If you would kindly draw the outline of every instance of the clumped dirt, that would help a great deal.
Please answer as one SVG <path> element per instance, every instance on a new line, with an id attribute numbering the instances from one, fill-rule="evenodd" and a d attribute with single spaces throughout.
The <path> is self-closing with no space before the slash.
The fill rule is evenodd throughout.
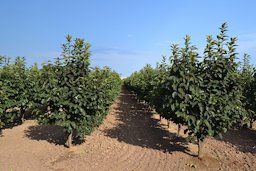
<path id="1" fill-rule="evenodd" d="M 170 170 L 172 171 L 185 170 L 256 170 L 256 130 L 242 129 L 244 130 L 233 130 L 224 135 L 223 140 L 208 138 L 205 144 L 204 157 L 201 161 L 195 156 L 197 151 L 197 146 L 186 142 L 183 133 L 180 137 L 176 137 L 177 125 L 171 123 L 168 129 L 166 120 L 159 121 L 159 115 L 155 114 L 149 110 L 147 106 L 142 103 L 138 103 L 135 96 L 127 90 L 122 90 L 121 94 L 116 101 L 111 107 L 110 111 L 103 124 L 90 135 L 86 137 L 85 142 L 70 149 L 64 147 L 65 137 L 62 127 L 54 126 L 43 126 L 39 125 L 33 120 L 27 120 L 24 124 L 3 130 L 0 140 L 0 171 L 66 171 L 93 171 L 102 171 L 106 170 L 117 171 L 126 170 L 153 171 L 160 170 L 158 171 Z"/>

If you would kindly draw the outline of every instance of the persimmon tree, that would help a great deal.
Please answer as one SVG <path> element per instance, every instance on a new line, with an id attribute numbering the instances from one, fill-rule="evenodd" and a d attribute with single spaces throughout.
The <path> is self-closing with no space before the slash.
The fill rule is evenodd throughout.
<path id="1" fill-rule="evenodd" d="M 206 137 L 222 136 L 226 131 L 241 122 L 241 120 L 247 116 L 247 113 L 244 109 L 244 105 L 242 101 L 243 93 L 239 78 L 238 65 L 235 60 L 237 56 L 236 49 L 236 38 L 230 38 L 226 36 L 227 28 L 226 22 L 220 26 L 220 32 L 214 40 L 212 36 L 207 36 L 207 44 L 204 53 L 204 57 L 202 61 L 198 60 L 199 56 L 196 47 L 191 44 L 189 35 L 185 37 L 185 46 L 179 49 L 178 45 L 172 45 L 172 53 L 170 65 L 165 69 L 164 80 L 159 84 L 153 84 L 157 87 L 147 86 L 147 84 L 152 84 L 147 80 L 143 79 L 147 73 L 140 71 L 133 74 L 124 83 L 136 91 L 139 95 L 145 86 L 150 88 L 143 92 L 148 97 L 153 90 L 153 101 L 162 103 L 153 106 L 160 107 L 159 114 L 171 120 L 176 124 L 188 127 L 185 131 L 188 135 L 188 140 L 198 144 L 198 157 L 202 158 L 203 145 Z M 159 90 L 163 91 L 157 96 Z M 157 101 L 160 97 L 164 100 Z"/>
<path id="2" fill-rule="evenodd" d="M 120 89 L 121 81 L 118 74 L 114 74 L 110 69 L 102 69 L 104 70 L 96 69 L 95 71 L 90 69 L 90 51 L 89 53 L 90 44 L 85 42 L 83 39 L 78 38 L 73 41 L 72 37 L 69 34 L 66 38 L 67 42 L 62 46 L 63 50 L 61 57 L 56 59 L 55 63 L 50 63 L 44 66 L 41 75 L 41 90 L 39 90 L 39 101 L 41 98 L 41 103 L 47 106 L 48 110 L 46 113 L 40 115 L 39 120 L 41 124 L 55 124 L 63 127 L 68 136 L 66 144 L 68 147 L 72 146 L 72 142 L 74 137 L 82 138 L 93 130 L 93 128 L 101 123 L 102 119 L 102 115 L 105 115 L 107 108 L 116 96 Z M 106 86 L 105 84 L 110 84 L 113 80 L 113 87 Z"/>
<path id="3" fill-rule="evenodd" d="M 243 61 L 242 70 L 240 74 L 240 79 L 243 90 L 243 96 L 244 96 L 242 100 L 243 100 L 245 109 L 246 110 L 248 115 L 247 115 L 246 119 L 249 120 L 249 127 L 252 128 L 253 124 L 253 123 L 256 119 L 256 104 L 255 100 L 256 96 L 256 80 L 255 71 L 253 67 L 250 63 L 250 57 L 248 54 L 244 54 Z"/>

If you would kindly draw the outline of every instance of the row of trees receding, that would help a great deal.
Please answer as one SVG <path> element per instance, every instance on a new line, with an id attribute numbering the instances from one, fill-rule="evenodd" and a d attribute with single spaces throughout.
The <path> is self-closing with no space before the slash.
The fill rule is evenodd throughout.
<path id="1" fill-rule="evenodd" d="M 245 54 L 245 63 L 241 72 L 236 61 L 237 56 L 236 47 L 237 38 L 233 37 L 229 38 L 226 34 L 227 30 L 227 24 L 225 23 L 220 27 L 220 32 L 215 39 L 211 36 L 207 36 L 207 43 L 204 52 L 203 59 L 199 59 L 200 57 L 195 46 L 191 44 L 190 37 L 186 35 L 184 46 L 181 48 L 175 44 L 171 46 L 172 54 L 169 59 L 169 63 L 165 62 L 167 58 L 163 57 L 163 61 L 153 69 L 149 64 L 139 71 L 134 73 L 125 80 L 125 85 L 130 89 L 136 92 L 139 97 L 154 107 L 160 116 L 172 121 L 177 124 L 187 126 L 185 132 L 188 136 L 188 140 L 198 144 L 198 156 L 202 158 L 202 150 L 204 139 L 209 136 L 221 136 L 229 129 L 235 126 L 240 126 L 245 124 L 249 121 L 252 123 L 255 118 L 256 106 L 255 100 L 256 88 L 256 77 L 251 66 L 248 61 L 248 56 Z"/>
<path id="2" fill-rule="evenodd" d="M 50 63 L 44 64 L 40 70 L 36 64 L 29 68 L 26 67 L 25 58 L 17 57 L 13 63 L 6 57 L 0 57 L 0 129 L 5 125 L 12 123 L 23 122 L 25 113 L 32 111 L 31 117 L 38 119 L 39 123 L 44 124 L 55 124 L 63 127 L 68 136 L 66 144 L 69 148 L 72 144 L 72 138 L 82 138 L 89 133 L 103 121 L 109 107 L 119 93 L 121 85 L 121 80 L 118 74 L 107 67 L 102 69 L 90 67 L 90 51 L 89 53 L 90 44 L 86 43 L 83 39 L 78 38 L 73 40 L 69 34 L 66 38 L 67 42 L 62 46 L 63 50 L 61 57 Z"/>

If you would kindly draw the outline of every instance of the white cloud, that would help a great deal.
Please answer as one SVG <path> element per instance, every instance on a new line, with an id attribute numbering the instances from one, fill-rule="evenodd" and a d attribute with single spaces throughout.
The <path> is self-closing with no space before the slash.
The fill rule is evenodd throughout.
<path id="1" fill-rule="evenodd" d="M 248 52 L 246 51 L 250 52 L 254 51 L 255 53 L 256 47 L 256 33 L 252 33 L 248 34 L 240 35 L 238 38 L 238 50 L 244 53 Z"/>
<path id="2" fill-rule="evenodd" d="M 127 49 L 116 47 L 103 47 L 101 48 L 96 48 L 91 50 L 92 54 L 101 54 L 99 55 L 106 54 L 118 54 L 133 55 L 138 55 L 138 52 L 137 52 L 133 50 Z"/>
<path id="3" fill-rule="evenodd" d="M 256 56 L 256 33 L 249 33 L 247 34 L 240 35 L 238 36 L 238 40 L 237 44 L 238 44 L 237 50 L 239 54 L 239 59 L 237 60 L 241 61 L 243 57 L 243 54 L 247 53 L 248 54 L 251 56 L 251 62 L 252 64 L 256 64 L 256 59 L 253 57 Z"/>
<path id="4" fill-rule="evenodd" d="M 128 34 L 127 37 L 130 38 L 135 36 L 132 34 Z"/>
<path id="5" fill-rule="evenodd" d="M 53 61 L 58 57 L 60 57 L 61 52 L 54 51 L 50 52 L 46 52 L 39 51 L 35 52 L 32 52 L 28 54 L 25 55 L 26 58 L 28 62 L 28 65 L 31 65 L 36 62 L 41 65 L 43 63 L 45 63 L 49 61 Z"/>
<path id="6" fill-rule="evenodd" d="M 152 52 L 147 52 L 139 51 L 141 52 L 126 49 L 114 48 L 103 48 L 92 51 L 91 62 L 92 66 L 101 66 L 99 67 L 107 66 L 111 67 L 113 69 L 124 77 L 128 76 L 135 71 L 139 70 L 145 66 L 147 64 L 155 65 L 157 61 L 158 62 L 161 61 L 161 54 L 157 54 Z"/>

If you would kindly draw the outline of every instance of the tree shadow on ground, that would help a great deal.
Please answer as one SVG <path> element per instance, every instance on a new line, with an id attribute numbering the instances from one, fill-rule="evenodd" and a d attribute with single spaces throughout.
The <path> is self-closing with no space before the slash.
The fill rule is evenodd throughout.
<path id="1" fill-rule="evenodd" d="M 37 125 L 35 126 L 31 126 L 26 130 L 25 131 L 26 136 L 31 139 L 34 140 L 41 141 L 39 140 L 44 140 L 50 143 L 52 143 L 56 145 L 64 145 L 65 147 L 65 143 L 67 139 L 67 135 L 66 135 L 63 127 L 56 125 Z M 77 138 L 74 138 L 73 140 L 73 144 L 76 145 L 82 144 L 85 141 Z"/>
<path id="2" fill-rule="evenodd" d="M 229 130 L 225 135 L 224 133 L 222 140 L 220 140 L 231 144 L 236 148 L 242 152 L 248 153 L 246 152 L 248 152 L 256 154 L 256 130 L 248 129 L 250 128 L 241 128 L 243 129 L 239 129 Z"/>
<path id="3" fill-rule="evenodd" d="M 14 120 L 10 122 L 5 124 L 2 129 L 11 129 L 15 127 L 23 124 L 21 118 L 17 117 L 19 118 L 17 118 Z M 24 116 L 24 120 L 29 120 L 36 119 L 36 115 L 33 113 L 33 109 L 29 109 L 29 108 L 25 110 Z M 17 112 L 20 112 L 19 109 L 13 109 L 13 110 L 12 112 L 12 108 L 10 112 L 7 113 L 13 113 L 13 115 L 16 115 Z M 41 108 L 40 110 L 42 110 Z"/>
<path id="4" fill-rule="evenodd" d="M 6 123 L 8 124 L 4 125 L 2 129 L 12 129 L 12 128 L 20 125 L 23 123 L 20 121 L 16 121 L 12 123 Z"/>
<path id="5" fill-rule="evenodd" d="M 25 131 L 26 136 L 31 139 L 34 140 L 40 141 L 41 140 L 45 140 L 50 143 L 52 143 L 56 145 L 64 145 L 66 136 L 64 130 L 61 126 L 53 125 L 37 125 L 35 126 L 31 126 L 26 130 Z"/>
<path id="6" fill-rule="evenodd" d="M 174 134 L 170 132 L 160 125 L 159 120 L 152 117 L 153 113 L 145 104 L 139 103 L 137 101 L 135 95 L 128 91 L 123 89 L 119 98 L 120 101 L 115 109 L 116 113 L 116 118 L 118 122 L 118 125 L 110 129 L 104 130 L 104 134 L 109 137 L 114 138 L 121 142 L 151 149 L 154 149 L 170 153 L 175 151 L 179 151 L 192 155 L 188 153 L 188 148 L 186 147 L 187 143 L 185 139 L 181 137 L 178 137 Z"/>

